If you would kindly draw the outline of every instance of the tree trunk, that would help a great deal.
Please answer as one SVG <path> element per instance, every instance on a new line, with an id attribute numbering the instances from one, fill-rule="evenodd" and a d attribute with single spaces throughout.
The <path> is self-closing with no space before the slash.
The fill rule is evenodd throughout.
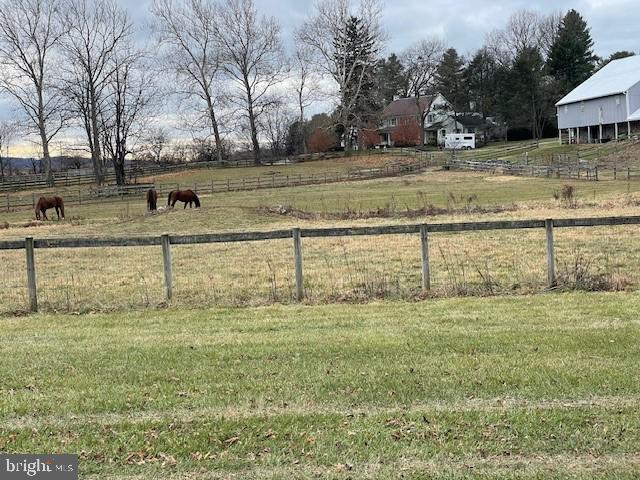
<path id="1" fill-rule="evenodd" d="M 52 167 L 48 143 L 49 143 L 48 137 L 46 132 L 46 128 L 44 116 L 44 104 L 42 91 L 39 87 L 38 92 L 39 111 L 38 112 L 38 127 L 42 145 L 43 155 L 43 164 L 46 175 L 46 184 L 51 187 L 54 186 Z"/>
<path id="2" fill-rule="evenodd" d="M 223 148 L 218 125 L 213 106 L 212 100 L 210 96 L 207 91 L 207 104 L 209 115 L 210 120 L 214 135 L 216 147 L 216 155 L 217 161 L 221 163 L 223 160 L 222 152 Z"/>
<path id="3" fill-rule="evenodd" d="M 93 147 L 91 153 L 95 176 L 97 184 L 99 185 L 103 183 L 102 159 L 102 154 L 100 144 L 100 134 L 98 122 L 98 109 L 95 89 L 94 85 L 91 85 L 90 90 L 91 132 Z"/>
<path id="4" fill-rule="evenodd" d="M 302 104 L 302 100 L 300 99 L 299 107 L 300 109 L 299 130 L 300 132 L 302 142 L 302 146 L 303 154 L 308 154 L 308 147 L 306 138 L 305 134 L 304 121 L 304 108 Z"/>

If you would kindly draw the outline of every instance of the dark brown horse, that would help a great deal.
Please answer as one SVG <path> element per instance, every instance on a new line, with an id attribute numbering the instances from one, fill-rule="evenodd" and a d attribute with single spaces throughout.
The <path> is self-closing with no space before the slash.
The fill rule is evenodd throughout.
<path id="1" fill-rule="evenodd" d="M 147 207 L 149 212 L 153 212 L 157 211 L 157 203 L 158 195 L 157 191 L 153 189 L 149 189 L 147 193 L 146 199 L 147 201 Z"/>
<path id="2" fill-rule="evenodd" d="M 59 220 L 65 218 L 64 207 L 64 203 L 63 198 L 58 196 L 52 197 L 40 197 L 36 206 L 35 211 L 35 215 L 37 220 L 49 220 L 46 214 L 46 210 L 51 208 L 55 208 Z"/>
<path id="3" fill-rule="evenodd" d="M 185 202 L 184 205 L 185 210 L 188 204 L 191 209 L 194 202 L 196 208 L 200 208 L 200 202 L 198 196 L 191 190 L 177 190 L 175 191 L 171 191 L 168 196 L 168 206 L 174 207 L 177 201 Z"/>

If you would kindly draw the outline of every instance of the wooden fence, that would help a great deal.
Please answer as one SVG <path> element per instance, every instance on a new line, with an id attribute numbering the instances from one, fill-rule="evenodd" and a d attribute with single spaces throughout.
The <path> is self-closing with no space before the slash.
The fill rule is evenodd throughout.
<path id="1" fill-rule="evenodd" d="M 132 163 L 125 168 L 125 177 L 130 182 L 134 182 L 139 178 L 176 172 L 193 169 L 214 169 L 255 167 L 256 165 L 253 159 L 239 159 L 220 162 L 189 162 L 178 164 L 148 164 Z M 39 188 L 48 188 L 45 174 L 29 174 L 23 175 L 4 176 L 0 181 L 0 192 L 28 190 Z M 95 183 L 95 175 L 92 169 L 70 169 L 65 171 L 53 172 L 54 187 L 69 187 L 85 185 Z M 346 157 L 346 152 L 331 152 L 329 153 L 301 155 L 291 159 L 276 159 L 271 162 L 267 161 L 261 163 L 262 166 L 279 165 Z M 385 150 L 380 149 L 349 152 L 348 155 L 356 157 L 362 155 L 387 154 L 409 156 L 424 156 L 425 152 L 408 148 L 394 148 Z M 115 182 L 115 173 L 113 168 L 106 168 L 103 173 L 104 183 L 111 184 Z"/>
<path id="2" fill-rule="evenodd" d="M 627 166 L 609 165 L 596 165 L 582 164 L 572 165 L 568 164 L 552 165 L 535 165 L 517 164 L 495 160 L 489 161 L 450 159 L 445 162 L 445 169 L 459 170 L 518 176 L 525 176 L 547 178 L 556 178 L 592 181 L 607 180 L 632 180 L 640 178 L 640 171 Z"/>
<path id="3" fill-rule="evenodd" d="M 640 216 L 614 217 L 530 220 L 427 224 L 339 228 L 298 229 L 263 232 L 249 232 L 193 235 L 92 238 L 53 238 L 35 239 L 31 237 L 22 240 L 0 241 L 0 250 L 25 250 L 28 298 L 30 311 L 34 312 L 38 310 L 38 299 L 36 278 L 37 272 L 34 249 L 69 248 L 92 248 L 158 246 L 162 247 L 165 299 L 171 302 L 173 294 L 171 245 L 186 245 L 241 242 L 253 242 L 278 239 L 292 239 L 294 270 L 295 274 L 291 281 L 295 284 L 296 300 L 302 301 L 305 295 L 304 286 L 303 238 L 396 235 L 420 235 L 422 288 L 429 291 L 431 284 L 431 273 L 429 255 L 429 238 L 431 234 L 458 232 L 525 229 L 546 229 L 547 286 L 551 288 L 556 286 L 554 242 L 554 228 L 586 227 L 632 225 L 640 225 Z"/>
<path id="4" fill-rule="evenodd" d="M 247 191 L 260 189 L 312 185 L 366 180 L 414 174 L 424 170 L 434 162 L 429 155 L 424 154 L 420 160 L 406 164 L 390 164 L 383 167 L 366 169 L 353 170 L 348 172 L 332 171 L 307 175 L 302 174 L 292 175 L 277 174 L 233 179 L 213 180 L 206 182 L 166 184 L 159 185 L 151 184 L 137 184 L 122 186 L 112 186 L 97 188 L 70 190 L 64 196 L 65 204 L 82 205 L 99 202 L 103 202 L 106 197 L 115 197 L 123 200 L 144 198 L 147 188 L 155 188 L 161 198 L 166 196 L 171 190 L 191 189 L 200 194 L 207 194 L 236 191 Z M 8 212 L 19 209 L 34 208 L 40 194 L 34 192 L 27 195 L 4 195 L 2 209 Z"/>

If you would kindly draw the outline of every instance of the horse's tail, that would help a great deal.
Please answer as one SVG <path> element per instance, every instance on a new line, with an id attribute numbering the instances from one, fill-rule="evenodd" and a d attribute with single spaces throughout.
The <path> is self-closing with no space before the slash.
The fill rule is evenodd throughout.
<path id="1" fill-rule="evenodd" d="M 199 208 L 200 206 L 200 202 L 198 197 L 194 192 L 194 200 L 196 208 Z"/>
<path id="2" fill-rule="evenodd" d="M 64 201 L 62 197 L 58 197 L 59 204 L 61 216 L 64 220 L 65 216 L 64 205 Z"/>
<path id="3" fill-rule="evenodd" d="M 167 206 L 169 206 L 171 202 L 172 194 L 173 196 L 174 191 L 170 191 L 168 195 L 168 199 Z"/>

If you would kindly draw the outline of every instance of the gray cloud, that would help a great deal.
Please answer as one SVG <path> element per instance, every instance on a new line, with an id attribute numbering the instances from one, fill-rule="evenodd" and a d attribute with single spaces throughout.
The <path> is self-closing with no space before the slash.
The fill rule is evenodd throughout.
<path id="1" fill-rule="evenodd" d="M 575 8 L 585 17 L 592 30 L 596 53 L 602 57 L 618 50 L 640 51 L 640 37 L 637 32 L 637 27 L 640 23 L 640 9 L 636 0 L 539 0 L 534 2 L 523 0 L 459 0 L 453 3 L 448 0 L 387 0 L 384 13 L 384 26 L 389 36 L 387 52 L 398 52 L 417 40 L 434 35 L 442 37 L 446 43 L 464 53 L 472 52 L 484 44 L 485 35 L 494 29 L 503 27 L 511 14 L 520 9 L 529 9 L 544 13 Z M 293 43 L 293 33 L 296 27 L 302 23 L 313 9 L 314 0 L 256 0 L 257 6 L 263 13 L 277 17 L 281 23 L 285 42 L 289 45 Z M 129 9 L 134 19 L 144 22 L 147 18 L 148 6 L 151 2 L 147 0 L 135 2 L 119 0 L 122 5 Z"/>

